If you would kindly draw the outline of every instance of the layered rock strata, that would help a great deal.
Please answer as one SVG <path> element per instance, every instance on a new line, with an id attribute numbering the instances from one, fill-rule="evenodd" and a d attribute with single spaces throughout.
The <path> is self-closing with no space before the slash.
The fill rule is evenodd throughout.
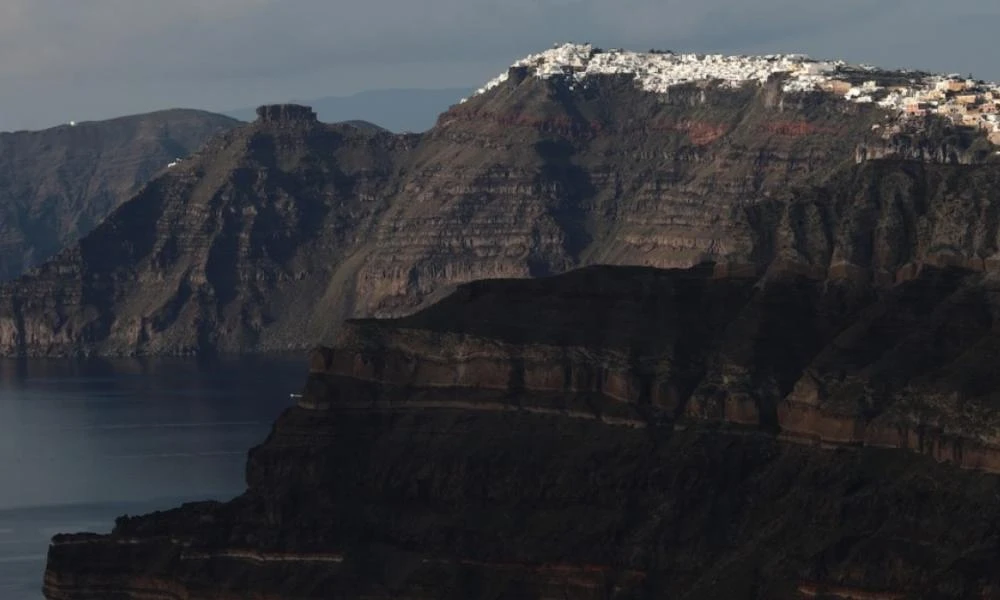
<path id="1" fill-rule="evenodd" d="M 186 159 L 212 137 L 240 123 L 225 116 L 194 110 L 170 110 L 95 122 L 76 123 L 46 130 L 0 133 L 0 281 L 7 281 L 46 261 L 60 250 L 77 242 L 121 204 L 132 197 L 149 181 L 180 159 Z"/>
<path id="2" fill-rule="evenodd" d="M 59 536 L 53 541 L 44 589 L 51 600 L 87 598 L 404 598 L 921 598 L 994 597 L 1000 590 L 994 563 L 1000 547 L 997 459 L 995 383 L 997 279 L 962 269 L 926 267 L 892 289 L 848 278 L 822 281 L 777 268 L 762 277 L 720 277 L 708 266 L 686 271 L 596 267 L 549 279 L 469 283 L 433 307 L 401 319 L 352 321 L 333 347 L 314 351 L 301 402 L 281 416 L 267 440 L 249 453 L 247 493 L 229 503 L 200 503 L 141 517 L 121 518 L 110 536 Z"/>
<path id="3" fill-rule="evenodd" d="M 519 392 L 564 398 L 555 405 L 567 415 L 647 425 L 646 420 L 682 417 L 762 428 L 788 440 L 824 446 L 905 448 L 971 469 L 1000 473 L 1000 416 L 990 399 L 995 382 L 991 362 L 1000 345 L 992 329 L 1000 307 L 1000 279 L 958 269 L 925 267 L 912 279 L 888 290 L 846 279 L 822 281 L 774 268 L 763 279 L 718 277 L 713 269 L 705 268 L 667 274 L 632 269 L 587 269 L 551 282 L 486 281 L 469 284 L 434 307 L 400 320 L 349 322 L 335 348 L 319 352 L 313 358 L 313 377 L 301 405 L 323 409 L 335 403 L 344 381 L 376 382 L 379 390 L 398 390 L 398 397 L 412 398 L 414 390 L 460 389 L 500 397 Z M 395 396 L 369 396 L 350 387 L 347 397 L 393 404 Z M 601 410 L 576 412 L 572 403 Z M 335 377 L 336 384 L 324 384 L 323 376 Z"/>
<path id="4" fill-rule="evenodd" d="M 561 77 L 540 77 L 522 66 L 490 90 L 448 110 L 427 134 L 400 136 L 365 128 L 317 123 L 307 107 L 264 107 L 257 122 L 216 139 L 199 157 L 157 179 L 78 246 L 67 250 L 36 272 L 0 289 L 0 353 L 8 355 L 175 354 L 288 350 L 331 342 L 346 317 L 401 316 L 441 298 L 461 283 L 484 278 L 546 276 L 593 263 L 679 268 L 713 259 L 723 272 L 759 274 L 775 262 L 820 277 L 857 277 L 890 285 L 924 264 L 956 264 L 990 271 L 997 263 L 999 171 L 990 164 L 939 164 L 910 154 L 856 162 L 859 144 L 878 147 L 873 128 L 890 116 L 878 105 L 850 102 L 823 92 L 787 91 L 778 77 L 739 85 L 696 82 L 672 86 L 665 93 L 644 91 L 628 73 L 589 76 L 585 84 Z"/>

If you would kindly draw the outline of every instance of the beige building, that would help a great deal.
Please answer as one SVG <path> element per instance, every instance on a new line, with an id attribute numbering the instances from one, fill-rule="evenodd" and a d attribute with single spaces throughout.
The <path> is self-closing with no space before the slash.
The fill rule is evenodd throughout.
<path id="1" fill-rule="evenodd" d="M 823 82 L 820 87 L 825 91 L 840 95 L 846 94 L 851 90 L 852 86 L 849 82 L 840 80 L 833 79 Z"/>
<path id="2" fill-rule="evenodd" d="M 965 81 L 959 80 L 946 80 L 939 83 L 937 88 L 949 92 L 960 92 L 965 90 L 966 86 Z"/>
<path id="3" fill-rule="evenodd" d="M 968 113 L 962 116 L 962 124 L 968 126 L 974 126 L 978 127 L 983 120 L 979 113 Z"/>
<path id="4" fill-rule="evenodd" d="M 1000 131 L 995 131 L 989 134 L 989 141 L 993 143 L 993 144 L 1000 145 Z"/>
<path id="5" fill-rule="evenodd" d="M 955 101 L 960 104 L 966 105 L 975 104 L 980 101 L 980 97 L 976 94 L 962 94 L 955 97 Z"/>

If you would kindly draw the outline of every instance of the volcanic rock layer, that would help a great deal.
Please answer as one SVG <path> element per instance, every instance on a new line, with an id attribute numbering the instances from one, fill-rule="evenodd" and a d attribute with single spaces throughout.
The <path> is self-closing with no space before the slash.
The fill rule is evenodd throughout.
<path id="1" fill-rule="evenodd" d="M 141 517 L 121 518 L 112 534 L 57 536 L 50 550 L 44 590 L 48 599 L 369 598 L 734 598 L 738 599 L 995 597 L 1000 591 L 996 560 L 1000 552 L 1000 460 L 996 398 L 1000 283 L 995 276 L 952 267 L 924 267 L 891 289 L 847 278 L 825 280 L 774 267 L 762 277 L 722 277 L 714 265 L 685 270 L 596 267 L 546 279 L 485 281 L 461 286 L 453 295 L 407 318 L 349 322 L 334 347 L 315 350 L 300 403 L 280 417 L 268 439 L 248 456 L 248 492 L 229 503 L 200 503 Z"/>
<path id="2" fill-rule="evenodd" d="M 0 281 L 7 281 L 44 262 L 62 249 L 76 243 L 121 204 L 133 196 L 148 182 L 178 160 L 187 158 L 213 136 L 238 125 L 238 121 L 220 115 L 194 110 L 169 110 L 102 121 L 65 125 L 42 131 L 0 132 Z"/>
<path id="3" fill-rule="evenodd" d="M 93 233 L 28 276 L 0 288 L 0 355 L 237 353 L 304 348 L 334 340 L 345 318 L 401 316 L 440 299 L 461 283 L 484 278 L 544 276 L 591 264 L 686 267 L 711 259 L 727 272 L 759 274 L 775 263 L 819 277 L 856 277 L 886 286 L 906 278 L 923 264 L 956 265 L 988 272 L 998 264 L 1000 171 L 950 141 L 950 131 L 909 145 L 881 143 L 874 133 L 891 116 L 877 106 L 847 102 L 825 93 L 785 92 L 779 80 L 733 88 L 706 83 L 675 86 L 665 93 L 644 92 L 629 75 L 606 75 L 577 82 L 563 78 L 538 78 L 524 68 L 512 69 L 505 82 L 446 111 L 433 129 L 423 135 L 396 135 L 368 128 L 318 123 L 308 107 L 262 106 L 259 121 L 216 138 L 198 157 L 168 171 L 103 222 Z"/>

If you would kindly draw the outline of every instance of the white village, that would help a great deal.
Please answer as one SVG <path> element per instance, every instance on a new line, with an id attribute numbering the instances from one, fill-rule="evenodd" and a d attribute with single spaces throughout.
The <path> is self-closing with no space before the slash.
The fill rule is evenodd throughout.
<path id="1" fill-rule="evenodd" d="M 914 120 L 934 114 L 945 118 L 956 126 L 981 129 L 992 143 L 1000 145 L 1000 84 L 981 81 L 958 75 L 936 75 L 912 71 L 884 71 L 868 65 L 851 65 L 844 61 L 817 61 L 800 54 L 776 54 L 757 56 L 739 56 L 692 54 L 679 54 L 668 51 L 633 52 L 618 49 L 602 50 L 590 44 L 561 44 L 543 52 L 530 55 L 514 63 L 511 67 L 527 67 L 540 78 L 570 77 L 577 83 L 596 75 L 633 74 L 638 85 L 646 91 L 664 93 L 673 86 L 713 80 L 727 87 L 738 87 L 751 82 L 762 84 L 774 76 L 784 76 L 783 88 L 787 92 L 827 92 L 856 103 L 872 103 L 892 112 L 901 121 Z M 506 81 L 508 74 L 503 73 L 475 92 L 480 94 Z M 880 82 L 879 73 L 892 73 L 891 83 Z"/>

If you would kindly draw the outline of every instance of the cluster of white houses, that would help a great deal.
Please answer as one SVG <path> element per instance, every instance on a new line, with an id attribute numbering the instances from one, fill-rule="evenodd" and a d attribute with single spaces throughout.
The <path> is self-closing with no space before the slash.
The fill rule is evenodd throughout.
<path id="1" fill-rule="evenodd" d="M 957 76 L 940 77 L 932 76 L 918 81 L 916 85 L 887 87 L 888 94 L 877 103 L 884 107 L 899 111 L 903 118 L 917 118 L 932 114 L 946 118 L 956 125 L 984 130 L 991 142 L 1000 146 L 1000 85 L 987 83 Z M 858 93 L 858 88 L 831 79 L 830 86 L 839 86 L 838 92 L 842 91 L 848 98 Z"/>
<path id="2" fill-rule="evenodd" d="M 543 52 L 530 55 L 514 63 L 513 67 L 525 67 L 539 78 L 568 77 L 576 83 L 594 75 L 631 74 L 643 90 L 665 94 L 670 87 L 694 82 L 715 81 L 724 86 L 737 87 L 752 82 L 762 84 L 777 75 L 785 77 L 784 88 L 787 92 L 827 91 L 857 103 L 875 103 L 905 119 L 938 113 L 958 125 L 983 129 L 993 143 L 1000 145 L 1000 86 L 954 76 L 937 76 L 899 71 L 884 72 L 870 66 L 852 66 L 843 61 L 817 61 L 800 54 L 776 54 L 761 56 L 739 56 L 684 54 L 654 51 L 644 53 L 621 50 L 600 50 L 589 44 L 561 44 Z M 483 93 L 507 80 L 506 72 L 486 84 L 477 94 Z M 878 77 L 887 73 L 893 77 Z M 866 74 L 871 74 L 871 79 L 866 81 Z"/>

